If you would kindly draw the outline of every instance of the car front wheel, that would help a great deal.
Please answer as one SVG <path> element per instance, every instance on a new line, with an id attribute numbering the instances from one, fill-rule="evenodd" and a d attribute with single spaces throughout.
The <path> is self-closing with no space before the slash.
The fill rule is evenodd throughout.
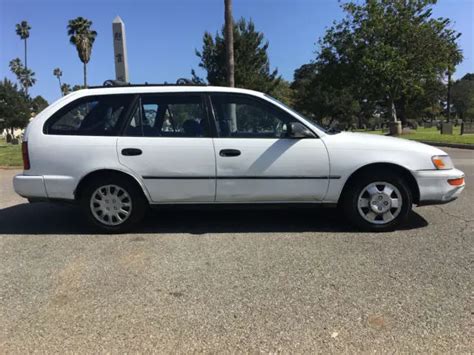
<path id="1" fill-rule="evenodd" d="M 95 179 L 86 186 L 81 201 L 81 205 L 89 220 L 103 232 L 110 233 L 120 233 L 128 230 L 143 218 L 146 208 L 146 201 L 141 190 L 135 184 L 124 178 L 116 177 L 115 178 Z"/>
<path id="2" fill-rule="evenodd" d="M 406 218 L 412 209 L 412 194 L 404 179 L 393 174 L 386 174 L 378 173 L 370 176 L 366 175 L 358 178 L 351 184 L 345 193 L 342 206 L 347 217 L 357 226 L 362 230 L 371 231 L 387 231 L 392 230 L 399 226 Z"/>

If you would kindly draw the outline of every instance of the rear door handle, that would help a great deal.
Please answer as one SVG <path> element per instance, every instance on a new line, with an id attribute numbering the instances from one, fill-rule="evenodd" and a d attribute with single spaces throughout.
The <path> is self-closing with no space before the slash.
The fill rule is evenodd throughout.
<path id="1" fill-rule="evenodd" d="M 240 150 L 232 149 L 224 149 L 220 151 L 219 155 L 222 157 L 235 157 L 241 155 L 241 151 Z"/>
<path id="2" fill-rule="evenodd" d="M 137 156 L 142 154 L 142 150 L 135 148 L 126 148 L 121 151 L 122 155 L 127 156 Z"/>

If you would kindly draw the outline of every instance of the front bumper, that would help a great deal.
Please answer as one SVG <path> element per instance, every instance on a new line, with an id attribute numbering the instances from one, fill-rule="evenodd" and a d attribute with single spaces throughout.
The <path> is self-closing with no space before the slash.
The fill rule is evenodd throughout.
<path id="1" fill-rule="evenodd" d="M 46 198 L 48 197 L 45 186 L 43 176 L 33 176 L 20 174 L 15 176 L 13 180 L 13 184 L 15 192 L 21 196 L 27 198 Z"/>
<path id="2" fill-rule="evenodd" d="M 453 186 L 448 183 L 448 180 L 460 178 L 464 177 L 464 173 L 457 169 L 452 169 L 448 170 L 425 170 L 412 172 L 418 184 L 420 196 L 419 206 L 426 205 L 447 203 L 456 199 L 465 188 L 465 184 L 458 186 Z"/>

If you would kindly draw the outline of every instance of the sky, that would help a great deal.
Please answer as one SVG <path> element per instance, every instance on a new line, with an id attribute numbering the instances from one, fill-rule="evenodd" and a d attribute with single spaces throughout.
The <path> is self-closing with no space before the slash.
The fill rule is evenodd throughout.
<path id="1" fill-rule="evenodd" d="M 36 74 L 37 82 L 30 92 L 32 96 L 41 95 L 51 103 L 60 97 L 59 83 L 53 73 L 53 68 L 60 67 L 63 73 L 62 81 L 73 85 L 82 83 L 82 66 L 74 46 L 69 43 L 66 27 L 69 20 L 79 16 L 85 17 L 93 22 L 92 28 L 98 32 L 88 67 L 88 85 L 99 85 L 115 76 L 113 57 L 112 21 L 118 14 L 125 22 L 128 51 L 129 78 L 132 83 L 148 83 L 175 82 L 178 78 L 191 76 L 190 71 L 194 68 L 200 76 L 205 77 L 205 73 L 198 67 L 199 59 L 195 54 L 196 49 L 201 49 L 203 32 L 208 31 L 214 34 L 224 23 L 224 0 L 0 0 L 0 78 L 16 79 L 8 68 L 9 61 L 16 57 L 24 58 L 23 43 L 15 32 L 15 24 L 26 19 L 32 27 L 28 44 L 28 65 Z M 294 69 L 314 59 L 318 40 L 335 20 L 339 20 L 344 16 L 338 0 L 233 0 L 234 18 L 253 19 L 257 30 L 262 31 L 269 42 L 269 55 L 271 68 L 278 68 L 280 74 L 287 80 L 292 80 Z M 453 28 L 462 34 L 459 40 L 465 60 L 458 66 L 455 78 L 461 77 L 468 72 L 474 72 L 474 0 L 439 0 L 433 11 L 435 17 L 449 17 L 453 22 Z"/>

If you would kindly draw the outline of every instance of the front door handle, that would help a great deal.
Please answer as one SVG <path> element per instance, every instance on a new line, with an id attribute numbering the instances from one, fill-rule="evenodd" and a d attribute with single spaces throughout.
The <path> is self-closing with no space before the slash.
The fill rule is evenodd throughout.
<path id="1" fill-rule="evenodd" d="M 142 150 L 135 148 L 126 148 L 121 151 L 122 155 L 127 156 L 137 156 L 142 154 Z"/>
<path id="2" fill-rule="evenodd" d="M 222 157 L 235 157 L 240 155 L 241 153 L 241 151 L 234 149 L 224 149 L 220 151 L 219 155 Z"/>

